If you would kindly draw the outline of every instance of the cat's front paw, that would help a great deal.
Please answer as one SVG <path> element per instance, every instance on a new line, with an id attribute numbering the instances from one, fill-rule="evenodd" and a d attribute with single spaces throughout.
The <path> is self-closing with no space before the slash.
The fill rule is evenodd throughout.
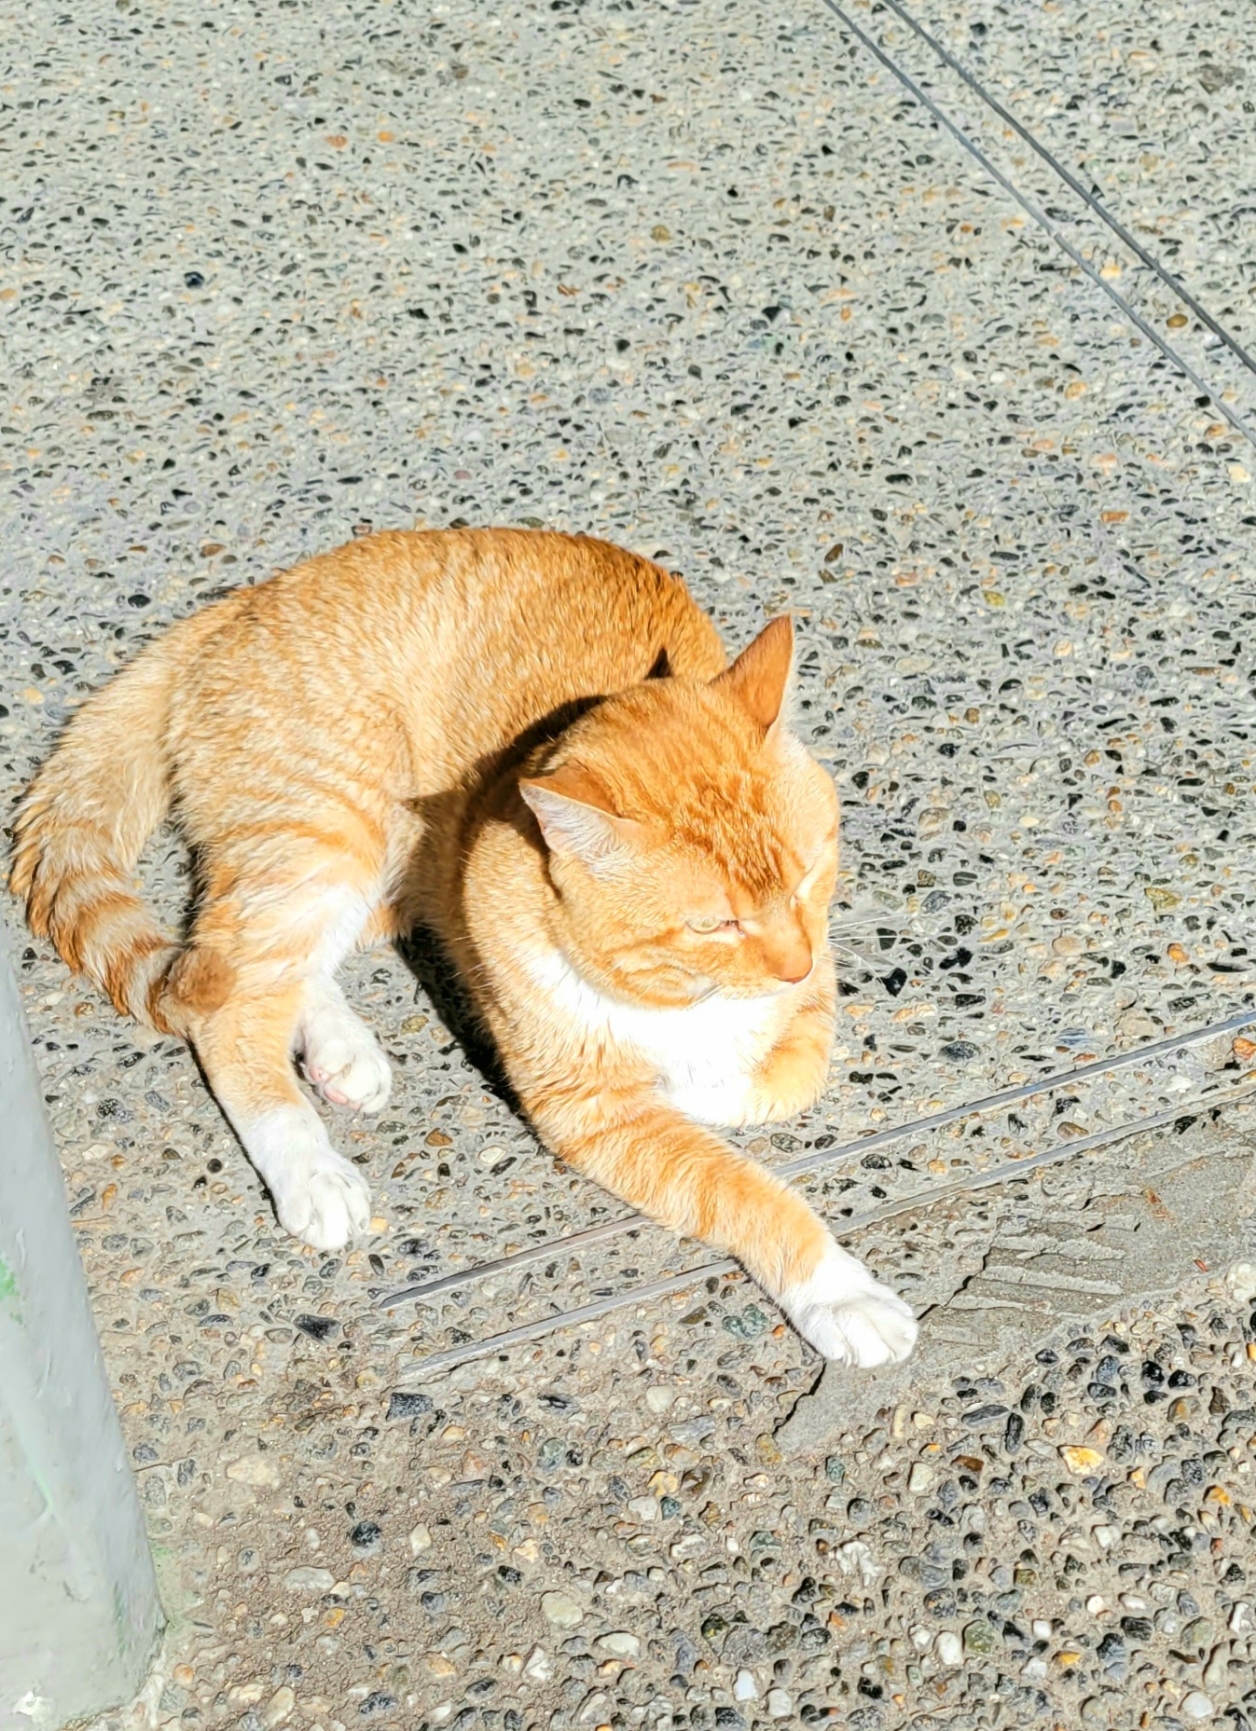
<path id="1" fill-rule="evenodd" d="M 909 1306 L 893 1291 L 876 1280 L 861 1263 L 834 1243 L 830 1243 L 810 1277 L 784 1290 L 779 1301 L 800 1334 L 826 1358 L 866 1369 L 901 1361 L 911 1353 L 919 1328 Z"/>
<path id="2" fill-rule="evenodd" d="M 276 1210 L 281 1224 L 291 1235 L 320 1250 L 337 1250 L 368 1231 L 371 1215 L 370 1190 L 355 1166 L 329 1148 L 303 1172 L 287 1181 L 282 1195 L 275 1194 Z"/>
<path id="3" fill-rule="evenodd" d="M 323 1125 L 309 1104 L 282 1107 L 237 1126 L 249 1156 L 270 1190 L 279 1222 L 289 1234 L 320 1250 L 337 1250 L 368 1230 L 371 1214 L 369 1188 L 357 1168 L 332 1148 Z"/>

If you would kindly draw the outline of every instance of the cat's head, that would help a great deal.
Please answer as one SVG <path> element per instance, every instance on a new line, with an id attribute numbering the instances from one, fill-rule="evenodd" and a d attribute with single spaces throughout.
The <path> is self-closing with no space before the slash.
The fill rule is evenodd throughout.
<path id="1" fill-rule="evenodd" d="M 788 728 L 793 646 L 792 623 L 786 618 L 774 620 L 726 671 L 711 681 L 659 678 L 605 700 L 566 731 L 539 774 L 523 778 L 519 790 L 542 830 L 567 956 L 592 982 L 620 996 L 660 1005 L 692 1003 L 715 991 L 748 996 L 784 989 L 807 978 L 821 956 L 837 864 L 837 800 L 831 780 Z"/>

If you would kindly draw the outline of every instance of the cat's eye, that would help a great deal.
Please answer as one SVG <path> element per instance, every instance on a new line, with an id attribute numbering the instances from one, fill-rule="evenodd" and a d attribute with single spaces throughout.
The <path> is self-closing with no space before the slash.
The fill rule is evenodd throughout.
<path id="1" fill-rule="evenodd" d="M 734 932 L 740 929 L 738 922 L 734 919 L 722 919 L 714 917 L 692 919 L 687 922 L 689 929 L 698 934 L 708 935 L 720 932 Z"/>

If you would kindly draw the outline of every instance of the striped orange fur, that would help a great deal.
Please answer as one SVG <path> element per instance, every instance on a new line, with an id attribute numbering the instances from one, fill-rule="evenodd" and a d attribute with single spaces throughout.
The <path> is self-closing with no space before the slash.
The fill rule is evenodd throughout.
<path id="1" fill-rule="evenodd" d="M 907 1353 L 916 1329 L 908 1309 L 838 1245 L 804 1199 L 704 1127 L 787 1118 L 815 1101 L 826 1081 L 835 988 L 825 932 L 837 865 L 837 804 L 831 782 L 788 728 L 792 626 L 774 620 L 729 668 L 715 631 L 678 579 L 645 560 L 592 539 L 489 529 L 371 536 L 222 599 L 172 629 L 81 710 L 18 812 L 12 879 L 34 930 L 106 989 L 119 1010 L 191 1039 L 217 1097 L 271 1192 L 284 1227 L 317 1247 L 337 1247 L 368 1227 L 370 1197 L 360 1171 L 338 1156 L 294 1072 L 293 1055 L 324 1100 L 371 1111 L 388 1098 L 388 1062 L 334 980 L 347 951 L 425 923 L 444 940 L 536 1129 L 555 1152 L 663 1223 L 732 1251 L 828 1356 L 875 1364 Z M 194 850 L 202 888 L 187 942 L 160 931 L 132 877 L 145 840 L 172 808 Z"/>

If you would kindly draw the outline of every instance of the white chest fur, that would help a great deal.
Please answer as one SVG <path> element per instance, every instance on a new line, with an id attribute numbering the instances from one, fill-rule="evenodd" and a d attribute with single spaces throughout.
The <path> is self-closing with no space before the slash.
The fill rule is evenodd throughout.
<path id="1" fill-rule="evenodd" d="M 711 997 L 689 1007 L 659 1009 L 630 1004 L 604 994 L 585 980 L 557 950 L 533 959 L 530 970 L 536 984 L 584 1043 L 598 1049 L 627 1048 L 653 1068 L 661 1092 L 678 1110 L 703 1123 L 726 1125 L 742 1124 L 750 1114 L 752 1074 L 779 1038 L 786 1008 L 782 993 L 751 998 Z"/>

